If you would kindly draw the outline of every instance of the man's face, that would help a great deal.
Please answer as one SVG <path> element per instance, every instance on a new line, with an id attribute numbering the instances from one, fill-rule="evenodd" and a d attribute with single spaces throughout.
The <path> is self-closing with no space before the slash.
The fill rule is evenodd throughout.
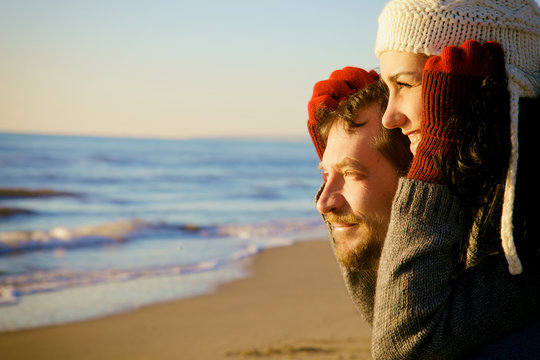
<path id="1" fill-rule="evenodd" d="M 330 129 L 326 147 L 320 167 L 323 171 L 325 185 L 317 202 L 317 209 L 330 222 L 336 257 L 341 264 L 351 269 L 376 269 L 388 224 L 392 201 L 397 185 L 398 177 L 396 169 L 390 163 L 373 145 L 373 137 L 379 134 L 381 127 L 381 117 L 378 104 L 372 104 L 359 112 L 356 123 L 362 125 L 352 130 L 345 128 L 343 121 L 337 120 Z"/>

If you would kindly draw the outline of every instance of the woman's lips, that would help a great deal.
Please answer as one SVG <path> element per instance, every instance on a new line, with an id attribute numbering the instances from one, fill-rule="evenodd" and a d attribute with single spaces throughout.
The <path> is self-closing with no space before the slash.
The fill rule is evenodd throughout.
<path id="1" fill-rule="evenodd" d="M 410 149 L 413 155 L 417 154 L 416 153 L 417 147 L 421 139 L 421 135 L 419 131 L 415 131 L 405 134 L 409 138 L 410 142 Z"/>

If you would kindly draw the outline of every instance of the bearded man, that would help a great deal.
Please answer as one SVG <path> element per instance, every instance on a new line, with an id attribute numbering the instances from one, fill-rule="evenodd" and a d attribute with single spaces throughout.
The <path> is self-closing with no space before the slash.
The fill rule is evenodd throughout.
<path id="1" fill-rule="evenodd" d="M 323 171 L 324 183 L 316 196 L 317 208 L 327 225 L 336 258 L 339 263 L 349 292 L 356 307 L 371 325 L 373 317 L 373 303 L 378 264 L 388 225 L 392 201 L 400 177 L 407 172 L 411 158 L 408 139 L 398 131 L 385 129 L 382 125 L 381 120 L 387 97 L 386 87 L 378 81 L 379 77 L 375 71 L 368 72 L 359 68 L 347 67 L 333 72 L 328 80 L 324 80 L 315 84 L 312 98 L 308 105 L 309 116 L 308 127 L 320 160 L 319 168 Z"/>

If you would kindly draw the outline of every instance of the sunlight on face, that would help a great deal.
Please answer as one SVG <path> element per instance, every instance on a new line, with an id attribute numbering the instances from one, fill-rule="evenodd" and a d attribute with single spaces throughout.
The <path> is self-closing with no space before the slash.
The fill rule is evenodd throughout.
<path id="1" fill-rule="evenodd" d="M 331 224 L 336 257 L 345 266 L 351 268 L 373 269 L 377 267 L 379 257 L 387 227 L 392 200 L 397 185 L 398 173 L 390 163 L 372 144 L 373 138 L 382 129 L 378 104 L 374 104 L 359 113 L 357 122 L 363 126 L 350 131 L 345 128 L 343 122 L 337 121 L 330 130 L 327 144 L 320 167 L 323 171 L 325 186 L 317 202 L 317 208 Z"/>
<path id="2" fill-rule="evenodd" d="M 381 54 L 380 61 L 381 77 L 388 87 L 389 91 L 389 96 L 388 105 L 382 120 L 384 126 L 390 129 L 395 128 L 401 128 L 403 134 L 409 137 L 411 143 L 410 148 L 412 153 L 415 154 L 417 146 L 421 138 L 420 129 L 420 125 L 422 117 L 422 74 L 425 63 L 429 57 L 423 55 L 400 52 L 389 51 Z"/>

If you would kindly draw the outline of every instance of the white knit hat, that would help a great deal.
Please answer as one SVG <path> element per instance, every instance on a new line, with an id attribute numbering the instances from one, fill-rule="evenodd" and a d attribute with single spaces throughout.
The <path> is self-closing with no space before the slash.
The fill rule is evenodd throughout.
<path id="1" fill-rule="evenodd" d="M 533 0 L 392 0 L 384 8 L 378 19 L 379 23 L 374 53 L 379 57 L 384 51 L 396 51 L 430 55 L 439 55 L 446 46 L 459 46 L 467 40 L 488 41 L 495 41 L 501 44 L 504 50 L 506 71 L 508 79 L 508 88 L 510 95 L 511 139 L 512 149 L 505 190 L 501 228 L 502 243 L 511 274 L 521 274 L 522 268 L 513 239 L 513 225 L 512 221 L 518 158 L 518 118 L 520 97 L 536 97 L 540 95 L 540 8 Z"/>

